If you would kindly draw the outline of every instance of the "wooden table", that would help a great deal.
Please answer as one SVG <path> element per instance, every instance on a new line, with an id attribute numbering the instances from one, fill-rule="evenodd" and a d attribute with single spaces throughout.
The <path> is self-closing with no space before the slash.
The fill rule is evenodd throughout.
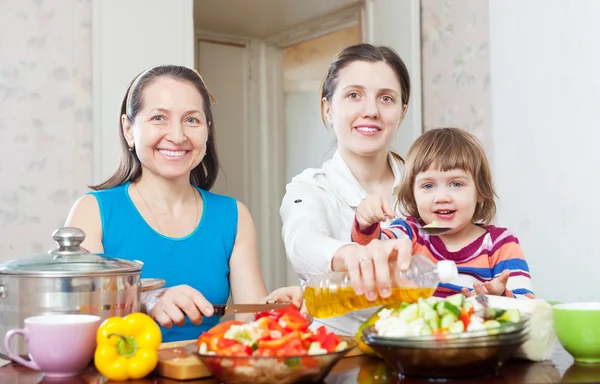
<path id="1" fill-rule="evenodd" d="M 586 383 L 595 382 L 600 383 L 600 365 L 581 366 L 573 364 L 573 358 L 559 345 L 550 361 L 534 363 L 517 360 L 510 360 L 500 371 L 499 375 L 491 377 L 455 380 L 451 383 L 461 384 L 501 384 L 508 383 L 512 384 L 553 383 L 563 382 L 568 383 Z M 342 359 L 334 368 L 325 380 L 325 384 L 385 384 L 400 383 L 405 384 L 430 383 L 427 379 L 399 378 L 386 368 L 385 364 L 381 360 L 365 356 L 360 356 Z M 93 366 L 89 366 L 80 376 L 64 379 L 44 379 L 43 375 L 19 365 L 12 363 L 0 368 L 0 383 L 5 384 L 104 384 L 111 383 L 97 373 Z M 214 384 L 219 382 L 214 379 L 180 381 L 154 376 L 150 376 L 144 379 L 125 382 L 131 384 L 173 384 L 177 383 L 196 384 Z"/>

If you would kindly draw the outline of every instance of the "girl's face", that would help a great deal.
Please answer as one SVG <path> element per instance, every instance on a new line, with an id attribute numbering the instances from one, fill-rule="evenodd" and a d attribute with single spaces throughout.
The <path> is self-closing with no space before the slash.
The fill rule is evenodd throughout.
<path id="1" fill-rule="evenodd" d="M 471 228 L 473 224 L 472 220 L 479 200 L 475 183 L 472 174 L 461 169 L 456 169 L 444 172 L 431 168 L 416 175 L 414 186 L 414 196 L 419 214 L 425 225 L 436 221 L 440 227 L 450 227 L 454 229 L 446 235 L 452 235 Z"/>
<path id="2" fill-rule="evenodd" d="M 324 112 L 337 137 L 339 147 L 341 151 L 352 152 L 361 156 L 372 156 L 383 152 L 388 153 L 392 141 L 407 109 L 402 102 L 402 95 L 399 81 L 393 69 L 387 64 L 383 62 L 372 63 L 361 61 L 357 61 L 348 65 L 339 72 L 336 88 L 331 98 L 331 103 L 323 99 Z"/>
<path id="3" fill-rule="evenodd" d="M 123 117 L 124 134 L 130 146 L 135 145 L 135 150 L 145 171 L 149 171 L 167 179 L 189 178 L 191 170 L 200 164 L 206 152 L 206 145 L 208 138 L 208 127 L 203 109 L 203 99 L 201 95 L 193 85 L 168 77 L 159 77 L 143 90 L 143 104 L 132 125 Z"/>

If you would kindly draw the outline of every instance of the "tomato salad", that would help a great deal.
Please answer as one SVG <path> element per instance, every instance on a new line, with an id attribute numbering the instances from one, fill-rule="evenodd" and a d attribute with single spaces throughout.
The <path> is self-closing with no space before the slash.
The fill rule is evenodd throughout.
<path id="1" fill-rule="evenodd" d="M 287 307 L 267 312 L 263 312 L 255 314 L 255 321 L 249 323 L 233 320 L 221 323 L 203 333 L 198 339 L 199 353 L 205 355 L 234 356 L 299 356 L 323 354 L 341 351 L 348 347 L 348 343 L 335 334 L 327 331 L 323 325 L 315 331 L 310 331 L 308 322 L 293 304 Z"/>

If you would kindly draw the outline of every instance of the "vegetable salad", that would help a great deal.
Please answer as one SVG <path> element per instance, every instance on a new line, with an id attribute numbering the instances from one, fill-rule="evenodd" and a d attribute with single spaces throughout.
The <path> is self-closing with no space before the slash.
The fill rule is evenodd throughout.
<path id="1" fill-rule="evenodd" d="M 198 339 L 199 353 L 205 355 L 234 356 L 300 356 L 324 354 L 343 350 L 348 348 L 348 343 L 341 340 L 339 336 L 333 333 L 327 332 L 323 325 L 314 332 L 310 331 L 308 321 L 303 317 L 295 306 L 288 307 L 272 311 L 255 314 L 255 321 L 249 323 L 233 320 L 219 324 L 201 335 Z"/>
<path id="2" fill-rule="evenodd" d="M 378 313 L 379 319 L 375 323 L 374 328 L 380 336 L 397 337 L 412 337 L 433 335 L 458 334 L 474 331 L 486 331 L 490 334 L 497 333 L 502 325 L 508 323 L 515 323 L 521 321 L 521 314 L 517 309 L 502 310 L 488 308 L 475 313 L 472 303 L 466 301 L 463 294 L 459 293 L 442 300 L 436 298 L 420 299 L 416 303 L 410 304 L 402 303 L 397 309 L 381 309 Z"/>

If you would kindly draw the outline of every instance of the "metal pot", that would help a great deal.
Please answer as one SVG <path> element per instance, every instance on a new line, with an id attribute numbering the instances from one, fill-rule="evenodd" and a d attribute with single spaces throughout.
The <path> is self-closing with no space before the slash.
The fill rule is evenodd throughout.
<path id="1" fill-rule="evenodd" d="M 78 228 L 66 227 L 54 231 L 53 236 L 58 246 L 48 253 L 9 261 L 0 265 L 0 341 L 9 329 L 23 327 L 25 318 L 35 315 L 81 313 L 98 315 L 103 319 L 113 316 L 123 316 L 140 310 L 140 300 L 142 289 L 141 277 L 142 262 L 118 259 L 90 253 L 79 245 L 85 240 L 85 233 Z M 12 347 L 15 353 L 23 355 L 27 354 L 26 342 L 21 338 L 17 338 L 18 345 Z M 0 353 L 6 354 L 2 342 L 0 342 Z"/>

